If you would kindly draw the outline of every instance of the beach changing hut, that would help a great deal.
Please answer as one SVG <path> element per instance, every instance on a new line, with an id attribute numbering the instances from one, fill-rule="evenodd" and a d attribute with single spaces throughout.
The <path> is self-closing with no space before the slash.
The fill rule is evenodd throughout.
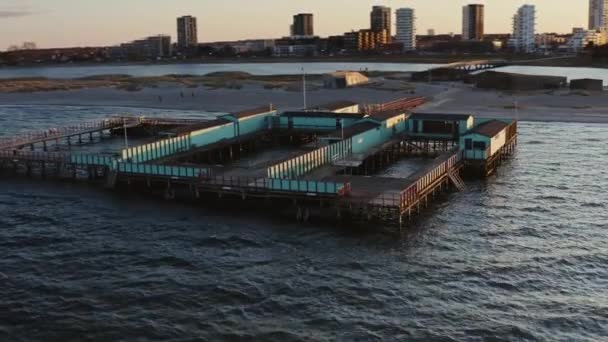
<path id="1" fill-rule="evenodd" d="M 509 123 L 498 120 L 491 120 L 483 123 L 464 135 L 460 139 L 460 145 L 464 147 L 464 155 L 465 159 L 474 160 L 484 160 L 489 159 L 497 153 L 507 142 L 510 137 L 508 131 Z"/>
<path id="2" fill-rule="evenodd" d="M 318 131 L 322 131 L 327 130 L 332 131 L 343 127 L 347 127 L 362 119 L 365 115 L 361 113 L 343 113 L 327 111 L 293 111 L 291 112 L 285 112 L 280 115 L 279 120 L 280 128 L 287 129 Z"/>

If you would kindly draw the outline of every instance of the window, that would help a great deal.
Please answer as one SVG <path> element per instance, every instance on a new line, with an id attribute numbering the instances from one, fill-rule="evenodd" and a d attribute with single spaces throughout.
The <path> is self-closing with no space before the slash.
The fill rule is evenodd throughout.
<path id="1" fill-rule="evenodd" d="M 465 139 L 465 149 L 468 150 L 472 150 L 473 148 L 473 144 L 472 139 Z"/>
<path id="2" fill-rule="evenodd" d="M 473 148 L 476 150 L 486 150 L 486 143 L 484 142 L 479 141 L 475 141 L 473 144 Z"/>

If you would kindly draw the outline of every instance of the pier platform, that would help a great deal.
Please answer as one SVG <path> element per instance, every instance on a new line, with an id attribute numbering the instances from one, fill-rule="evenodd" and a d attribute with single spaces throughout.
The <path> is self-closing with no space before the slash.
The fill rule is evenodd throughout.
<path id="1" fill-rule="evenodd" d="M 0 139 L 0 168 L 4 175 L 16 174 L 39 175 L 48 178 L 71 178 L 95 181 L 109 188 L 133 187 L 154 193 L 161 193 L 165 199 L 185 197 L 193 199 L 227 199 L 265 203 L 272 207 L 287 207 L 298 220 L 306 221 L 318 217 L 404 226 L 440 194 L 447 191 L 467 191 L 461 175 L 489 176 L 514 151 L 517 140 L 517 124 L 510 120 L 491 120 L 465 115 L 411 113 L 425 99 L 409 98 L 382 104 L 360 105 L 366 112 L 340 113 L 311 111 L 282 113 L 269 106 L 259 107 L 248 111 L 224 114 L 212 120 L 198 120 L 173 118 L 113 117 L 101 121 Z M 104 144 L 111 137 L 125 140 L 124 146 L 115 142 L 109 153 L 82 153 L 73 146 L 87 143 Z M 382 173 L 410 160 L 408 172 Z M 71 147 L 51 152 L 50 143 Z"/>

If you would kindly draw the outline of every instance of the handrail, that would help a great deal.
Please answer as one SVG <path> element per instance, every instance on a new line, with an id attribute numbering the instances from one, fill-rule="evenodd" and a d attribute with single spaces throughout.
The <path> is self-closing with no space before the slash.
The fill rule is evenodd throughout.
<path id="1" fill-rule="evenodd" d="M 334 194 L 342 197 L 350 195 L 352 188 L 350 182 L 341 183 L 318 181 L 294 180 L 286 179 L 264 178 L 256 178 L 232 176 L 223 176 L 207 177 L 200 180 L 200 185 L 214 186 L 221 187 L 225 190 L 233 190 L 232 188 L 255 190 L 289 192 L 313 194 Z"/>
<path id="2" fill-rule="evenodd" d="M 410 110 L 423 104 L 428 100 L 424 97 L 420 96 L 418 97 L 408 98 L 404 98 L 388 102 L 383 104 L 379 104 L 374 106 L 370 106 L 370 110 L 371 114 L 381 112 L 392 110 Z"/>
<path id="3" fill-rule="evenodd" d="M 459 150 L 448 154 L 442 158 L 437 158 L 443 162 L 435 163 L 430 167 L 419 177 L 415 180 L 407 187 L 401 191 L 400 202 L 400 206 L 402 210 L 408 207 L 412 203 L 418 199 L 420 194 L 426 191 L 435 181 L 451 172 L 454 166 L 461 162 L 463 158 L 463 151 Z"/>
<path id="4" fill-rule="evenodd" d="M 75 125 L 67 126 L 46 130 L 42 130 L 24 133 L 9 137 L 0 138 L 0 149 L 8 149 L 6 148 L 21 146 L 39 140 L 51 140 L 57 138 L 61 138 L 69 134 L 76 134 L 79 132 L 94 129 L 106 129 L 115 128 L 123 125 L 128 122 L 115 118 L 112 118 L 99 121 L 86 122 Z"/>
<path id="5" fill-rule="evenodd" d="M 0 153 L 0 159 L 11 159 L 9 160 L 19 159 L 33 161 L 44 161 L 65 162 L 69 162 L 70 158 L 70 154 L 63 153 L 57 152 L 42 152 L 32 151 L 10 150 L 2 150 Z"/>

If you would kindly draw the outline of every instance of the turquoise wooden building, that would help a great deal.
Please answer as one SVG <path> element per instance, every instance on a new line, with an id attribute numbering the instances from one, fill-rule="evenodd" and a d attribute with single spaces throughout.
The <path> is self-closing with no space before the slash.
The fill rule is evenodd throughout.
<path id="1" fill-rule="evenodd" d="M 484 122 L 474 128 L 470 131 L 460 137 L 459 144 L 464 153 L 464 158 L 470 160 L 485 160 L 489 159 L 498 153 L 509 141 L 513 137 L 510 128 L 514 124 L 509 121 L 497 120 L 484 121 Z"/>
<path id="2" fill-rule="evenodd" d="M 416 113 L 411 115 L 409 120 L 408 135 L 416 137 L 417 136 L 438 139 L 456 139 L 470 130 L 474 127 L 474 119 L 472 115 L 466 114 L 422 113 Z"/>

